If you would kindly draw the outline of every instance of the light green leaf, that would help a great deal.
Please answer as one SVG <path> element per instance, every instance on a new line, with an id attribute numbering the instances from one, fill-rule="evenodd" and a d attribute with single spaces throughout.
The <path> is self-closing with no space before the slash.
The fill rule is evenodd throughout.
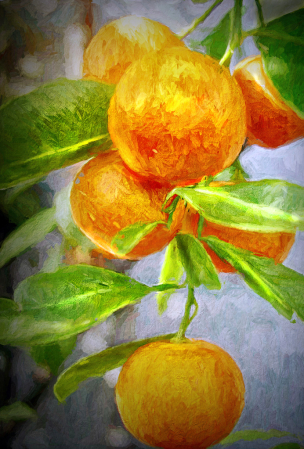
<path id="1" fill-rule="evenodd" d="M 303 87 L 304 71 L 304 8 L 281 17 L 268 23 L 266 28 L 258 31 L 256 41 L 261 51 L 265 71 L 285 101 L 300 115 L 304 118 L 304 91 Z"/>
<path id="2" fill-rule="evenodd" d="M 279 431 L 274 429 L 268 431 L 258 430 L 247 430 L 239 431 L 232 433 L 219 443 L 224 446 L 228 446 L 241 440 L 246 441 L 254 441 L 259 439 L 262 440 L 267 440 L 273 438 L 279 438 L 289 436 L 294 436 L 288 432 Z M 286 444 L 291 444 L 290 442 Z"/>
<path id="3" fill-rule="evenodd" d="M 210 257 L 201 243 L 198 239 L 191 235 L 183 234 L 179 234 L 175 237 L 181 260 L 186 272 L 189 284 L 193 287 L 198 287 L 203 284 L 210 290 L 216 289 L 220 289 L 221 285 L 215 268 Z"/>
<path id="4" fill-rule="evenodd" d="M 224 170 L 213 177 L 213 181 L 236 181 L 234 182 L 240 181 L 244 181 L 244 180 L 249 178 L 249 175 L 246 173 L 238 159 L 231 165 L 231 166 L 225 169 Z"/>
<path id="5" fill-rule="evenodd" d="M 175 237 L 169 244 L 166 249 L 165 258 L 162 268 L 159 280 L 160 284 L 165 283 L 169 283 L 178 284 L 182 278 L 184 271 L 177 245 Z M 167 308 L 169 299 L 173 292 L 167 291 L 157 293 L 156 297 L 158 306 L 158 311 L 161 316 Z"/>
<path id="6" fill-rule="evenodd" d="M 78 389 L 80 383 L 91 377 L 102 377 L 108 371 L 122 366 L 133 353 L 140 347 L 146 344 L 151 343 L 156 341 L 169 340 L 175 336 L 175 334 L 164 335 L 140 340 L 110 348 L 98 353 L 91 355 L 80 360 L 60 374 L 54 388 L 55 395 L 60 402 L 63 402 L 67 397 Z"/>
<path id="7" fill-rule="evenodd" d="M 275 180 L 265 180 L 261 181 L 246 182 L 220 187 L 209 187 L 199 184 L 193 187 L 178 187 L 171 191 L 167 197 L 166 201 L 172 196 L 176 194 L 189 203 L 208 221 L 222 225 L 250 231 L 263 232 L 295 232 L 297 228 L 304 230 L 304 188 L 300 186 L 283 181 Z"/>
<path id="8" fill-rule="evenodd" d="M 110 270 L 84 265 L 78 265 L 61 267 L 56 272 L 48 273 L 40 273 L 27 278 L 19 284 L 15 291 L 15 301 L 19 306 L 20 312 L 4 309 L 0 315 L 0 344 L 4 344 L 26 346 L 43 345 L 66 339 L 88 329 L 104 320 L 117 310 L 130 304 L 134 304 L 149 293 L 177 288 L 169 284 L 149 287 L 125 275 Z"/>
<path id="9" fill-rule="evenodd" d="M 102 146 L 99 151 L 110 148 L 111 144 L 107 128 L 107 113 L 110 99 L 114 91 L 114 86 L 107 85 L 93 81 L 81 80 L 75 81 L 64 79 L 60 79 L 44 85 L 26 95 L 16 98 L 5 104 L 0 108 L 0 136 L 1 144 L 0 167 L 0 188 L 8 188 L 26 180 L 44 175 L 51 171 L 87 158 L 92 147 Z"/>
<path id="10" fill-rule="evenodd" d="M 269 258 L 256 256 L 249 251 L 238 248 L 215 237 L 214 236 L 202 238 L 217 255 L 231 264 L 238 272 L 243 274 L 245 282 L 259 295 L 271 303 L 272 306 L 281 314 L 290 320 L 295 311 L 299 318 L 304 320 L 304 276 L 288 268 L 281 264 L 275 264 L 274 260 Z"/>
<path id="11" fill-rule="evenodd" d="M 37 412 L 26 404 L 22 402 L 18 401 L 10 405 L 1 407 L 0 410 L 0 421 L 20 421 L 30 419 L 36 419 L 37 417 Z"/>
<path id="12" fill-rule="evenodd" d="M 8 262 L 13 258 L 17 256 L 29 248 L 34 246 L 43 240 L 47 234 L 56 228 L 55 213 L 55 208 L 49 208 L 39 212 L 21 225 L 6 238 L 3 243 L 0 250 L 0 267 L 4 266 Z"/>
<path id="13" fill-rule="evenodd" d="M 115 236 L 112 241 L 112 245 L 117 247 L 118 253 L 123 255 L 127 254 L 148 234 L 156 228 L 160 224 L 166 225 L 165 221 L 154 221 L 156 222 L 144 223 L 138 222 L 127 227 L 119 231 Z"/>

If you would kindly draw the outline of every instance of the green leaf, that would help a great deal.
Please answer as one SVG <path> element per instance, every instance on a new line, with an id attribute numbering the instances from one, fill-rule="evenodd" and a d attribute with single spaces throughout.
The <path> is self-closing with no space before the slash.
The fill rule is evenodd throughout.
<path id="1" fill-rule="evenodd" d="M 224 439 L 218 444 L 225 446 L 227 446 L 242 440 L 247 441 L 254 441 L 259 439 L 262 440 L 267 440 L 273 438 L 280 438 L 288 436 L 294 436 L 288 432 L 279 431 L 274 429 L 268 431 L 256 430 L 247 430 L 239 431 L 232 433 Z M 286 444 L 291 444 L 290 442 Z"/>
<path id="2" fill-rule="evenodd" d="M 6 313 L 14 312 L 18 312 L 19 309 L 18 304 L 17 305 L 14 301 L 7 298 L 0 298 L 0 314 L 2 315 Z"/>
<path id="3" fill-rule="evenodd" d="M 275 180 L 265 180 L 261 181 L 246 182 L 220 187 L 208 187 L 198 184 L 193 187 L 178 187 L 171 191 L 167 197 L 166 201 L 172 196 L 176 194 L 192 205 L 206 220 L 221 225 L 250 231 L 263 232 L 295 232 L 296 228 L 304 231 L 304 188 L 300 186 L 283 181 Z"/>
<path id="4" fill-rule="evenodd" d="M 56 272 L 48 273 L 40 273 L 27 278 L 19 284 L 15 291 L 15 301 L 19 305 L 20 313 L 13 310 L 0 310 L 0 344 L 4 344 L 26 346 L 43 345 L 66 339 L 71 336 L 80 333 L 101 322 L 117 310 L 130 304 L 134 304 L 147 294 L 153 292 L 177 288 L 169 284 L 149 287 L 125 275 L 109 270 L 97 267 L 84 265 L 74 265 L 59 268 Z"/>
<path id="5" fill-rule="evenodd" d="M 220 289 L 221 285 L 215 268 L 210 257 L 201 243 L 198 239 L 191 235 L 183 234 L 179 234 L 175 237 L 181 260 L 186 272 L 189 284 L 194 287 L 198 287 L 203 284 L 210 290 L 216 289 Z"/>
<path id="6" fill-rule="evenodd" d="M 22 402 L 18 401 L 8 406 L 4 406 L 0 408 L 0 421 L 20 421 L 30 419 L 36 419 L 37 417 L 37 412 L 26 404 Z"/>
<path id="7" fill-rule="evenodd" d="M 77 334 L 64 340 L 61 340 L 56 343 L 51 344 L 47 345 L 39 345 L 31 347 L 31 355 L 32 357 L 38 365 L 49 368 L 52 374 L 57 375 L 59 368 L 68 355 L 70 355 L 75 346 L 77 338 Z"/>
<path id="8" fill-rule="evenodd" d="M 118 253 L 123 255 L 127 254 L 148 234 L 152 231 L 160 224 L 166 225 L 165 221 L 153 221 L 155 222 L 145 223 L 138 222 L 127 227 L 119 231 L 115 236 L 112 241 L 112 245 L 117 247 Z"/>
<path id="9" fill-rule="evenodd" d="M 256 38 L 257 45 L 261 51 L 264 69 L 276 88 L 280 93 L 284 100 L 300 115 L 304 118 L 304 91 L 303 87 L 304 71 L 304 8 L 281 17 L 268 23 L 264 30 L 264 36 L 262 31 L 260 31 L 261 35 Z M 294 38 L 295 42 L 292 42 L 288 37 Z M 277 37 L 272 37 L 271 33 Z M 299 45 L 301 40 L 303 45 Z M 300 42 L 296 43 L 297 38 Z"/>
<path id="10" fill-rule="evenodd" d="M 304 447 L 304 446 L 300 446 L 298 443 L 283 443 L 278 445 L 271 449 L 303 449 Z"/>
<path id="11" fill-rule="evenodd" d="M 204 52 L 215 59 L 220 60 L 224 54 L 228 45 L 230 33 L 231 13 L 232 12 L 228 12 L 220 22 L 213 30 L 200 44 L 204 48 Z"/>
<path id="12" fill-rule="evenodd" d="M 43 240 L 47 234 L 56 228 L 55 213 L 55 208 L 50 208 L 41 211 L 26 221 L 10 234 L 4 241 L 0 250 L 0 267 L 4 266 L 8 262 L 13 258 L 17 256 L 29 248 L 34 246 Z"/>
<path id="13" fill-rule="evenodd" d="M 0 188 L 7 188 L 29 179 L 44 175 L 51 171 L 87 158 L 92 147 L 102 146 L 102 150 L 110 148 L 111 144 L 107 128 L 107 113 L 109 102 L 115 87 L 97 82 L 82 80 L 76 81 L 60 79 L 44 85 L 26 95 L 16 98 L 5 104 L 0 108 L 0 135 L 1 145 L 0 168 Z"/>
<path id="14" fill-rule="evenodd" d="M 175 334 L 164 335 L 140 340 L 110 348 L 98 353 L 91 355 L 80 360 L 60 374 L 54 388 L 55 395 L 60 402 L 63 402 L 67 397 L 78 389 L 80 383 L 91 377 L 102 377 L 108 371 L 122 366 L 133 353 L 140 347 L 146 344 L 151 343 L 156 341 L 169 340 L 175 336 Z"/>
<path id="15" fill-rule="evenodd" d="M 232 181 L 244 181 L 244 180 L 249 178 L 249 176 L 245 171 L 242 166 L 239 160 L 237 159 L 231 166 L 225 169 L 224 170 L 213 177 L 213 181 L 223 181 L 227 182 Z"/>
<path id="16" fill-rule="evenodd" d="M 183 276 L 184 270 L 183 265 L 181 261 L 176 239 L 174 238 L 169 244 L 166 249 L 165 258 L 162 268 L 159 280 L 160 283 L 167 283 L 178 284 Z M 173 292 L 167 291 L 157 293 L 156 297 L 158 306 L 158 311 L 161 316 L 167 308 L 169 299 Z"/>
<path id="17" fill-rule="evenodd" d="M 249 251 L 238 248 L 215 237 L 214 236 L 202 238 L 216 254 L 230 263 L 238 272 L 243 274 L 245 282 L 260 296 L 270 302 L 273 307 L 281 314 L 290 320 L 295 311 L 299 318 L 304 320 L 304 276 L 288 268 L 281 264 L 275 264 L 274 260 L 269 258 L 256 256 Z"/>

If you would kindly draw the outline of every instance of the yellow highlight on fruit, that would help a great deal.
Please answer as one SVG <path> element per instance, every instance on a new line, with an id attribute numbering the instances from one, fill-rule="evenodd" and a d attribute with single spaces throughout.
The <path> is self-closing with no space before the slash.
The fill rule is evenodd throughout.
<path id="1" fill-rule="evenodd" d="M 199 181 L 204 175 L 214 175 L 230 165 L 238 156 L 246 135 L 246 116 L 245 105 L 241 90 L 236 82 L 231 76 L 229 70 L 210 57 L 181 47 L 176 47 L 150 53 L 131 65 L 121 79 L 111 100 L 109 111 L 109 131 L 113 142 L 120 152 L 121 157 L 131 170 L 142 175 L 160 182 L 169 182 L 174 185 Z"/>
<path id="2" fill-rule="evenodd" d="M 236 363 L 227 352 L 215 345 L 201 340 L 186 340 L 182 342 L 162 341 L 148 344 L 139 348 L 125 363 L 119 377 L 116 387 L 116 400 L 119 412 L 126 428 L 140 441 L 146 444 L 166 449 L 203 449 L 219 442 L 230 433 L 238 420 L 244 407 L 244 401 L 245 389 L 242 374 Z"/>
<path id="3" fill-rule="evenodd" d="M 177 46 L 184 47 L 184 43 L 179 40 L 168 27 L 160 23 L 146 18 L 130 15 L 113 21 L 103 26 L 93 38 L 90 43 L 84 54 L 84 72 L 85 78 L 90 79 L 96 78 L 103 82 L 113 84 L 117 84 L 123 74 L 129 65 L 149 52 L 162 49 L 166 47 Z"/>

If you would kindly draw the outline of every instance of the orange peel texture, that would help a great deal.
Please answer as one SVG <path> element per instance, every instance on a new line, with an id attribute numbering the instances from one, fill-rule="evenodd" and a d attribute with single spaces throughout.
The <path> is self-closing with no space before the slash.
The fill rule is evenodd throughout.
<path id="1" fill-rule="evenodd" d="M 276 148 L 304 136 L 304 120 L 299 117 L 284 101 L 275 87 L 267 76 L 264 70 L 261 55 L 247 58 L 240 62 L 235 69 L 233 75 L 239 84 L 242 90 L 246 105 L 247 112 L 248 144 L 255 144 L 269 148 Z"/>
<path id="2" fill-rule="evenodd" d="M 153 231 L 141 240 L 131 252 L 126 255 L 119 255 L 116 248 L 111 245 L 112 240 L 119 230 L 137 222 L 147 223 L 162 220 L 167 221 L 168 215 L 161 212 L 161 208 L 169 189 L 158 184 L 140 179 L 129 171 L 122 161 L 117 151 L 110 151 L 92 159 L 83 166 L 73 182 L 70 197 L 71 208 L 74 221 L 83 233 L 100 248 L 101 252 L 108 257 L 136 260 L 163 249 L 180 229 L 185 207 L 181 203 L 174 214 L 170 230 L 164 225 L 159 224 Z"/>
<path id="3" fill-rule="evenodd" d="M 84 53 L 84 65 L 83 70 L 85 75 L 93 76 L 103 82 L 116 85 L 129 65 L 143 56 L 148 52 L 172 46 L 184 46 L 184 43 L 179 40 L 171 31 L 168 27 L 160 23 L 146 18 L 130 15 L 113 21 L 102 27 L 90 42 Z"/>
<path id="4" fill-rule="evenodd" d="M 130 66 L 116 87 L 116 91 L 110 102 L 109 115 L 109 130 L 112 140 L 119 149 L 121 157 L 133 171 L 162 182 L 169 182 L 176 184 L 196 182 L 205 175 L 214 175 L 231 164 L 239 154 L 246 135 L 246 120 L 245 105 L 241 91 L 237 83 L 231 76 L 229 70 L 210 57 L 179 47 L 150 53 Z"/>
<path id="5" fill-rule="evenodd" d="M 203 449 L 215 444 L 227 436 L 232 430 L 239 418 L 244 406 L 245 387 L 240 369 L 228 353 L 216 345 L 200 340 L 187 340 L 181 343 L 174 343 L 167 341 L 156 342 L 145 345 L 136 350 L 123 366 L 116 387 L 116 401 L 119 412 L 126 428 L 140 441 L 146 444 L 166 449 Z"/>

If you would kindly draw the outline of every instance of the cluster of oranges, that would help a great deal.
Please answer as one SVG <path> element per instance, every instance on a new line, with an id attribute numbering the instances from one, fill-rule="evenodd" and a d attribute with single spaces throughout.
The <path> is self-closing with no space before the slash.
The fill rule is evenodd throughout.
<path id="1" fill-rule="evenodd" d="M 229 70 L 210 57 L 190 50 L 164 25 L 144 18 L 129 16 L 112 22 L 103 27 L 92 40 L 84 54 L 84 78 L 117 85 L 108 113 L 108 125 L 114 149 L 89 161 L 82 167 L 73 184 L 70 197 L 73 216 L 76 223 L 86 236 L 97 245 L 106 257 L 119 257 L 136 260 L 163 249 L 179 231 L 197 235 L 199 215 L 178 202 L 170 228 L 160 223 L 125 256 L 120 256 L 112 240 L 118 232 L 134 223 L 166 222 L 169 216 L 162 211 L 162 205 L 169 191 L 174 187 L 194 184 L 206 176 L 213 176 L 232 164 L 238 156 L 246 139 L 270 147 L 276 147 L 303 135 L 303 120 L 285 104 L 264 73 L 260 56 L 242 61 L 231 77 Z M 135 352 L 124 365 L 116 389 L 117 404 L 125 425 L 136 438 L 149 445 L 167 448 L 206 448 L 218 442 L 231 431 L 241 414 L 244 404 L 244 385 L 241 372 L 235 363 L 225 351 L 210 343 L 185 339 L 181 342 L 165 341 L 146 345 Z M 264 234 L 238 230 L 205 222 L 202 235 L 214 235 L 227 242 L 280 262 L 285 258 L 294 240 L 294 234 L 274 233 Z M 205 246 L 218 271 L 233 271 L 232 267 Z"/>

